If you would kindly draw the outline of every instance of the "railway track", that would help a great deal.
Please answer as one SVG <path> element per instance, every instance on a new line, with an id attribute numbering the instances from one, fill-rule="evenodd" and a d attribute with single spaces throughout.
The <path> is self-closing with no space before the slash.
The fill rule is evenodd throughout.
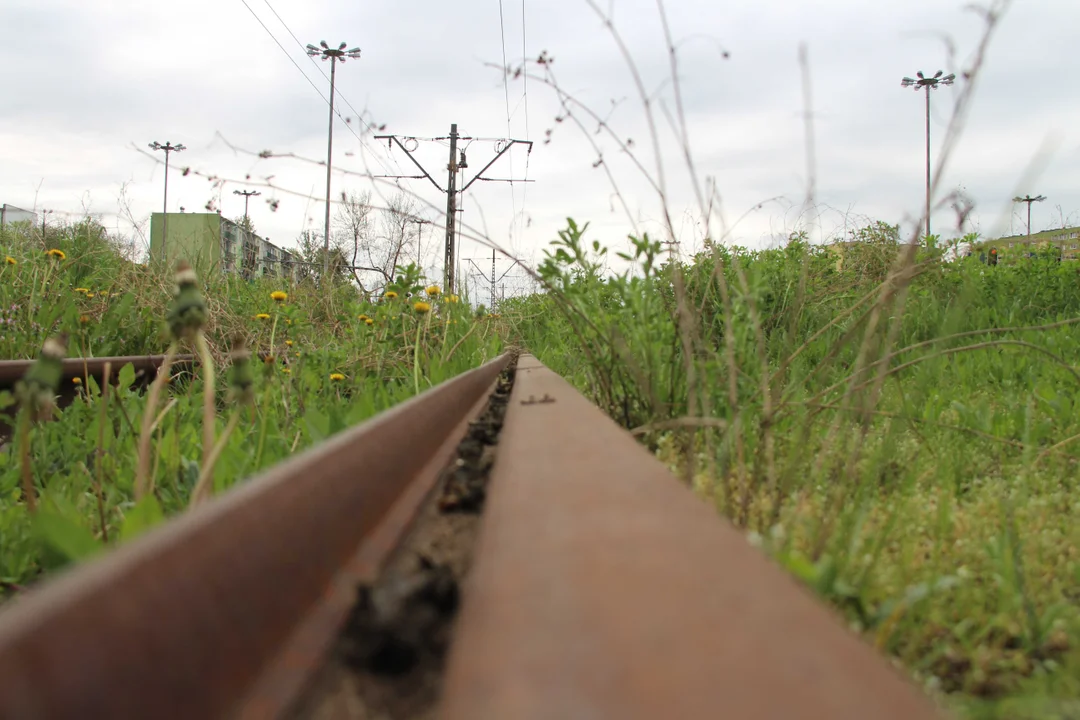
<path id="1" fill-rule="evenodd" d="M 62 362 L 62 376 L 56 404 L 62 408 L 70 405 L 77 396 L 81 384 L 91 377 L 100 384 L 104 380 L 106 366 L 111 367 L 111 376 L 115 383 L 119 369 L 130 364 L 135 372 L 134 386 L 138 388 L 147 386 L 164 360 L 165 355 L 147 355 L 143 356 L 115 356 L 92 358 L 65 358 Z M 19 380 L 24 376 L 35 360 L 0 360 L 0 390 L 12 391 Z M 172 362 L 174 372 L 190 369 L 194 361 L 194 355 L 177 355 Z M 0 442 L 10 437 L 12 427 L 7 423 L 0 420 Z M 74 382 L 77 377 L 79 383 Z"/>
<path id="2" fill-rule="evenodd" d="M 0 718 L 445 718 L 475 720 L 521 718 L 744 718 L 913 719 L 939 717 L 933 704 L 805 590 L 701 502 L 626 433 L 532 355 L 501 356 L 300 454 L 197 509 L 14 600 L 0 612 Z"/>

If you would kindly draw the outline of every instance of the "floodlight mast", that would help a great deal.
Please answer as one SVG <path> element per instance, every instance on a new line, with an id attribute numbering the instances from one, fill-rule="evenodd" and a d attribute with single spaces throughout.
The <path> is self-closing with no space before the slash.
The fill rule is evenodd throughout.
<path id="1" fill-rule="evenodd" d="M 324 39 L 317 48 L 309 43 L 306 47 L 307 55 L 331 61 L 328 143 L 327 160 L 326 201 L 324 237 L 323 279 L 328 276 L 329 260 L 330 208 L 331 179 L 332 147 L 332 135 L 334 111 L 335 74 L 337 62 L 344 63 L 347 58 L 358 59 L 361 53 L 360 47 L 346 50 L 347 43 L 341 42 L 338 48 L 332 50 Z"/>
<path id="2" fill-rule="evenodd" d="M 154 141 L 148 145 L 153 150 L 163 150 L 165 153 L 165 169 L 164 188 L 163 211 L 162 248 L 162 259 L 166 260 L 167 222 L 167 195 L 169 158 L 170 152 L 180 152 L 186 150 L 186 147 L 182 144 L 173 145 L 169 140 L 164 144 Z"/>
<path id="3" fill-rule="evenodd" d="M 913 87 L 915 91 L 925 90 L 926 124 L 926 193 L 925 226 L 926 236 L 929 237 L 931 233 L 930 217 L 931 213 L 931 173 L 930 150 L 931 146 L 930 137 L 930 90 L 943 85 L 952 85 L 955 79 L 955 74 L 943 75 L 943 71 L 939 70 L 932 78 L 926 78 L 921 70 L 916 73 L 917 79 L 908 77 L 902 78 L 901 87 Z"/>
<path id="4" fill-rule="evenodd" d="M 246 223 L 250 224 L 248 212 L 248 205 L 250 197 L 262 195 L 259 191 L 242 190 L 234 190 L 232 194 L 243 196 L 245 200 L 245 206 L 244 217 Z"/>
<path id="5" fill-rule="evenodd" d="M 1047 199 L 1044 195 L 1040 195 L 1033 197 L 1029 195 L 1022 197 L 1018 196 L 1013 198 L 1013 202 L 1022 202 L 1027 204 L 1027 235 L 1030 240 L 1031 232 L 1031 204 L 1034 202 L 1041 202 Z"/>

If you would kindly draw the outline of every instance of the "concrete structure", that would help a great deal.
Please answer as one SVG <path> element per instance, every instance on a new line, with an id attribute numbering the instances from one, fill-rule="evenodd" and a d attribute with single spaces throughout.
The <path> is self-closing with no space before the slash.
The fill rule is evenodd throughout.
<path id="1" fill-rule="evenodd" d="M 11 224 L 25 222 L 36 225 L 38 220 L 38 215 L 34 212 L 26 210 L 7 204 L 3 204 L 0 208 L 0 227 L 4 227 Z"/>
<path id="2" fill-rule="evenodd" d="M 165 257 L 170 263 L 184 257 L 201 273 L 218 272 L 238 274 L 248 279 L 263 276 L 274 276 L 295 279 L 298 258 L 292 252 L 273 244 L 217 213 L 169 213 L 167 220 L 167 237 L 164 245 L 165 255 L 162 254 L 162 234 L 165 217 L 163 213 L 153 213 L 151 219 L 151 258 L 158 261 Z"/>

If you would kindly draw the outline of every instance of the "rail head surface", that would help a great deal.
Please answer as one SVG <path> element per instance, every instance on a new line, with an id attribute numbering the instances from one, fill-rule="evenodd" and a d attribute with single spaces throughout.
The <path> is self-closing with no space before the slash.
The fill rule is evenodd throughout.
<path id="1" fill-rule="evenodd" d="M 562 379 L 529 355 L 519 358 L 512 397 L 500 439 L 482 527 L 447 672 L 441 717 L 451 720 L 525 720 L 555 718 L 804 718 L 826 720 L 913 720 L 941 717 L 932 703 L 818 601 L 683 486 L 655 458 Z"/>
<path id="2" fill-rule="evenodd" d="M 0 718 L 215 718 L 229 715 L 299 622 L 334 582 L 336 573 L 385 516 L 507 364 L 510 355 L 503 355 L 479 368 L 456 377 L 236 487 L 219 498 L 94 561 L 83 564 L 19 598 L 0 612 Z"/>

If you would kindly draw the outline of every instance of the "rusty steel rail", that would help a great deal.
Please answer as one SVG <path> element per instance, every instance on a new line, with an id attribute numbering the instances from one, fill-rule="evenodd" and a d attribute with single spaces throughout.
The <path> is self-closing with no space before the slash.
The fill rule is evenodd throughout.
<path id="1" fill-rule="evenodd" d="M 89 358 L 67 358 L 62 361 L 62 374 L 61 385 L 57 392 L 56 402 L 58 407 L 64 408 L 70 405 L 78 395 L 79 387 L 71 381 L 75 378 L 85 379 L 92 376 L 100 385 L 103 381 L 106 366 L 111 365 L 112 382 L 117 382 L 118 371 L 126 365 L 131 364 L 136 374 L 135 386 L 141 388 L 147 386 L 153 379 L 164 360 L 165 355 L 150 355 L 146 356 L 124 356 Z M 35 360 L 0 360 L 0 390 L 12 391 Z M 184 354 L 175 356 L 173 363 L 173 369 L 189 369 L 194 363 L 195 355 Z M 5 421 L 0 419 L 0 441 L 7 440 L 13 428 Z"/>
<path id="2" fill-rule="evenodd" d="M 352 599 L 349 590 L 357 577 L 371 576 L 408 527 L 414 510 L 434 483 L 438 469 L 449 460 L 468 420 L 511 357 L 506 355 L 452 379 L 252 479 L 211 502 L 94 561 L 81 566 L 16 599 L 0 613 L 0 718 L 211 718 L 229 716 L 272 717 L 280 713 L 332 639 Z"/>
<path id="3" fill-rule="evenodd" d="M 75 377 L 91 376 L 100 381 L 103 376 L 106 364 L 111 364 L 113 375 L 124 365 L 131 364 L 138 375 L 147 375 L 159 368 L 164 360 L 165 355 L 147 355 L 145 356 L 129 356 L 82 358 L 67 358 L 63 360 L 63 380 L 70 380 Z M 35 360 L 0 360 L 0 389 L 11 389 Z M 181 366 L 191 364 L 195 357 L 191 355 L 177 355 L 172 364 Z"/>
<path id="4" fill-rule="evenodd" d="M 906 720 L 940 717 L 934 705 L 822 604 L 670 474 L 654 457 L 558 376 L 527 354 L 520 357 L 498 445 L 441 692 L 440 716 L 454 720 L 569 718 L 782 718 Z M 278 717 L 287 712 L 329 650 L 353 602 L 357 581 L 373 581 L 407 530 L 510 357 L 502 356 L 327 441 L 140 539 L 33 591 L 0 614 L 0 718 L 123 717 L 153 718 Z"/>
<path id="5" fill-rule="evenodd" d="M 445 679 L 441 717 L 453 720 L 579 718 L 666 719 L 687 718 L 809 718 L 825 720 L 914 720 L 936 717 L 934 705 L 812 596 L 674 478 L 661 463 L 557 375 L 526 354 L 519 361 L 470 576 Z"/>

